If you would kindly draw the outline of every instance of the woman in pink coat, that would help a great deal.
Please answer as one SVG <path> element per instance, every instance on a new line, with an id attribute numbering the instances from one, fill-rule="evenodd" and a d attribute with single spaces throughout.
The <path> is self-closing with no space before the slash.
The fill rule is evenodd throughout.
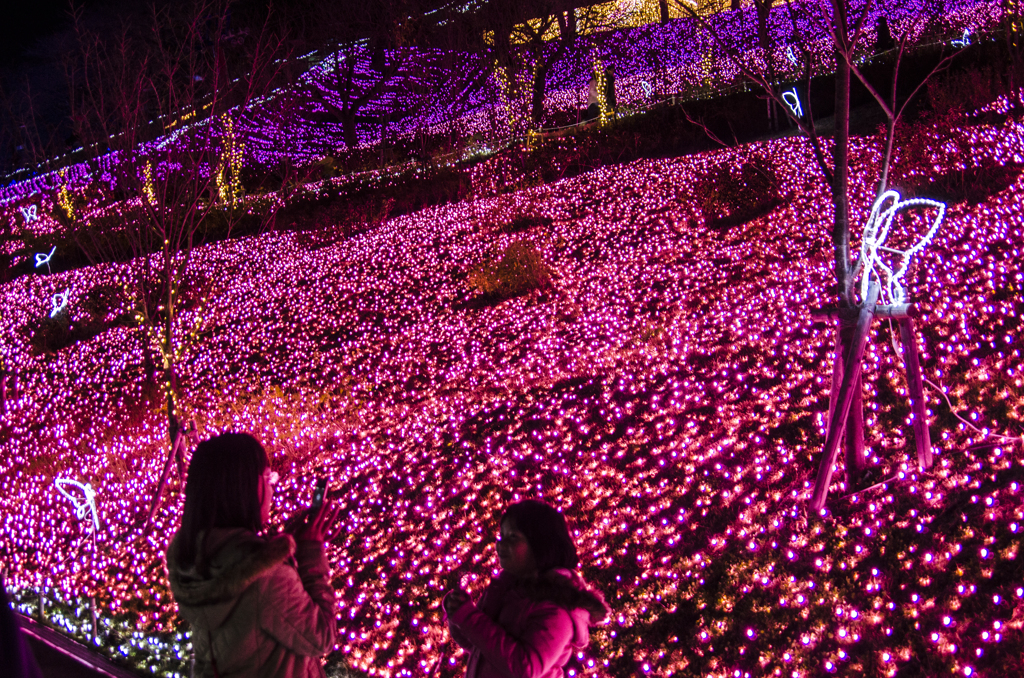
<path id="1" fill-rule="evenodd" d="M 452 590 L 443 600 L 451 635 L 458 644 L 471 652 L 465 678 L 562 678 L 563 670 L 573 651 L 584 647 L 588 643 L 590 626 L 603 620 L 609 611 L 601 593 L 591 588 L 574 569 L 578 564 L 577 553 L 564 518 L 557 510 L 539 501 L 528 500 L 510 506 L 501 518 L 498 551 L 501 574 L 489 584 L 476 605 L 462 589 Z"/>

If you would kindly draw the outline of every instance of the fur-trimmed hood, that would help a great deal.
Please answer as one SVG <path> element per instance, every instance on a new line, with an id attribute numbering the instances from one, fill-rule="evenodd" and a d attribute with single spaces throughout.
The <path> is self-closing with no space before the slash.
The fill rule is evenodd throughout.
<path id="1" fill-rule="evenodd" d="M 607 617 L 610 611 L 600 592 L 590 587 L 577 572 L 557 568 L 532 579 L 519 579 L 505 571 L 489 583 L 478 602 L 468 601 L 451 611 L 448 620 L 450 633 L 455 642 L 471 653 L 465 674 L 469 678 L 507 678 L 511 676 L 533 676 L 537 678 L 563 678 L 563 668 L 574 652 L 588 645 L 591 626 Z"/>
<path id="2" fill-rule="evenodd" d="M 179 535 L 174 536 L 167 553 L 167 563 L 170 586 L 175 600 L 188 618 L 201 613 L 210 628 L 218 628 L 229 615 L 239 597 L 255 580 L 294 555 L 296 547 L 294 539 L 286 534 L 264 539 L 245 529 L 211 530 L 204 544 L 202 533 L 199 537 L 199 544 L 205 547 L 200 554 L 198 563 L 182 564 L 178 561 Z"/>
<path id="3" fill-rule="evenodd" d="M 531 580 L 519 580 L 512 587 L 515 591 L 534 601 L 549 601 L 569 611 L 584 610 L 589 614 L 590 625 L 600 623 L 610 614 L 610 610 L 601 592 L 593 588 L 577 572 L 565 569 L 552 569 Z"/>

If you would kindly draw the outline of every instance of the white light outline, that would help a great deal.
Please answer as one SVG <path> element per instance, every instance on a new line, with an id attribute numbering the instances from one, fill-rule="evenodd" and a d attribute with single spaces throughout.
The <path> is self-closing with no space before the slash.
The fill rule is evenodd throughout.
<path id="1" fill-rule="evenodd" d="M 26 223 L 30 223 L 39 219 L 37 204 L 33 204 L 28 207 L 20 207 L 21 211 Z"/>
<path id="2" fill-rule="evenodd" d="M 34 255 L 35 259 L 35 267 L 37 268 L 44 264 L 46 265 L 49 272 L 50 268 L 49 263 L 56 250 L 56 246 L 54 246 L 49 253 L 50 254 L 37 253 Z"/>
<path id="3" fill-rule="evenodd" d="M 94 529 L 94 533 L 99 531 L 99 524 L 97 511 L 95 501 L 96 492 L 89 483 L 83 483 L 67 478 L 57 478 L 54 482 L 59 492 L 74 504 L 77 519 L 84 519 L 87 513 L 91 512 L 92 521 Z M 76 496 L 64 489 L 64 485 L 70 485 L 76 487 L 83 493 L 85 498 L 84 502 L 79 500 Z"/>
<path id="4" fill-rule="evenodd" d="M 803 113 L 798 94 L 795 87 L 790 90 L 783 92 L 781 97 L 796 118 L 803 118 Z"/>
<path id="5" fill-rule="evenodd" d="M 795 55 L 792 45 L 787 46 L 786 54 L 790 62 L 795 66 L 799 66 L 799 62 Z"/>
<path id="6" fill-rule="evenodd" d="M 66 308 L 71 290 L 69 286 L 62 292 L 57 293 L 52 296 L 51 301 L 52 308 L 49 317 L 53 318 Z"/>
<path id="7" fill-rule="evenodd" d="M 646 97 L 650 98 L 653 94 L 653 87 L 646 80 L 641 81 L 641 86 L 644 92 Z"/>
<path id="8" fill-rule="evenodd" d="M 955 39 L 951 41 L 952 45 L 962 48 L 966 47 L 972 44 L 970 38 L 970 30 L 965 28 L 964 32 L 961 39 Z"/>
<path id="9" fill-rule="evenodd" d="M 906 299 L 905 290 L 899 282 L 909 267 L 911 258 L 928 245 L 943 222 L 947 207 L 944 203 L 924 198 L 901 200 L 901 196 L 896 190 L 888 190 L 881 194 L 874 204 L 864 230 L 860 255 L 853 276 L 861 275 L 860 288 L 860 295 L 862 299 L 866 298 L 868 286 L 873 273 L 879 280 L 880 286 L 885 293 L 890 304 L 904 304 Z M 938 209 L 938 213 L 925 235 L 908 250 L 900 250 L 883 246 L 895 217 L 900 210 L 915 207 L 926 207 Z M 901 259 L 899 267 L 894 271 L 879 258 L 879 251 L 899 255 Z M 887 201 L 892 201 L 888 207 L 883 207 Z"/>

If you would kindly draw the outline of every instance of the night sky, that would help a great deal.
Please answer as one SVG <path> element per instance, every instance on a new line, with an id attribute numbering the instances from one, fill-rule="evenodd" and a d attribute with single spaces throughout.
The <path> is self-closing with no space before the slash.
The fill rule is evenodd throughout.
<path id="1" fill-rule="evenodd" d="M 17 60 L 40 38 L 60 30 L 68 25 L 69 2 L 65 0 L 32 0 L 27 2 L 8 2 L 4 12 L 4 21 L 0 22 L 0 61 L 7 65 Z M 90 0 L 85 6 L 95 6 L 99 0 Z"/>

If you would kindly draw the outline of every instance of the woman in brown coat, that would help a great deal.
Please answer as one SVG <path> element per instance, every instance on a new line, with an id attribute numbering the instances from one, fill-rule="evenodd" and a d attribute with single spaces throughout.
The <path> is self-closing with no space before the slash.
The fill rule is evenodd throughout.
<path id="1" fill-rule="evenodd" d="M 266 538 L 258 534 L 269 517 L 275 474 L 270 471 L 268 455 L 258 441 L 248 434 L 225 433 L 199 444 L 190 462 L 181 528 L 166 553 L 170 585 L 181 616 L 190 623 L 195 656 L 194 675 L 211 678 L 248 677 L 301 678 L 325 676 L 319 659 L 333 650 L 335 631 L 335 600 L 324 550 L 324 535 L 338 513 L 325 504 L 301 522 L 294 537 L 288 533 Z"/>

